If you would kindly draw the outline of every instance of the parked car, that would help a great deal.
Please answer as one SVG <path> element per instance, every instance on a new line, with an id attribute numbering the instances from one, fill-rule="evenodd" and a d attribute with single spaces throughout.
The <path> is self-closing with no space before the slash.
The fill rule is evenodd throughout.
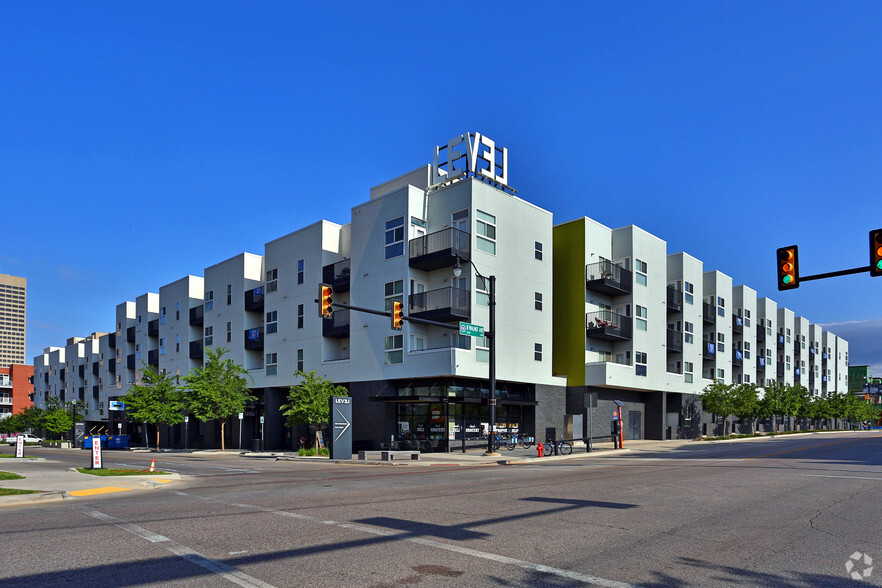
<path id="1" fill-rule="evenodd" d="M 19 435 L 24 437 L 24 444 L 35 444 L 42 445 L 43 439 L 34 435 L 27 433 L 26 433 Z M 14 446 L 17 442 L 17 436 L 9 436 L 6 440 L 10 446 Z"/>

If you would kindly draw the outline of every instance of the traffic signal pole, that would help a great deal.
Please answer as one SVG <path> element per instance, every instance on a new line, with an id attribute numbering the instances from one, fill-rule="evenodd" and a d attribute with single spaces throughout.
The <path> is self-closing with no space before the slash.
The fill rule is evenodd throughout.
<path id="1" fill-rule="evenodd" d="M 798 288 L 801 281 L 809 281 L 862 273 L 868 273 L 872 276 L 882 276 L 882 229 L 877 229 L 869 232 L 869 257 L 870 265 L 848 269 L 805 276 L 799 274 L 798 249 L 796 245 L 779 248 L 776 253 L 778 280 L 778 291 Z"/>
<path id="2" fill-rule="evenodd" d="M 332 308 L 348 309 L 369 314 L 388 317 L 391 321 L 392 311 L 383 311 L 361 307 L 334 302 Z M 459 326 L 452 325 L 435 321 L 413 317 L 403 316 L 402 320 L 414 323 L 444 328 L 452 330 L 459 331 Z M 319 303 L 321 302 L 318 298 L 314 302 Z"/>

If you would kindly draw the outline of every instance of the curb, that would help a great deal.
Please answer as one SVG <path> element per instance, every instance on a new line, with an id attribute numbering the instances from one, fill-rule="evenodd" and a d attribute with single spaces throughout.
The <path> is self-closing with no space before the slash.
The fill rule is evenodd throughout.
<path id="1" fill-rule="evenodd" d="M 61 501 L 70 497 L 66 491 L 47 491 L 38 493 L 4 496 L 0 497 L 0 507 L 14 505 L 18 505 L 32 503 L 41 503 Z"/>

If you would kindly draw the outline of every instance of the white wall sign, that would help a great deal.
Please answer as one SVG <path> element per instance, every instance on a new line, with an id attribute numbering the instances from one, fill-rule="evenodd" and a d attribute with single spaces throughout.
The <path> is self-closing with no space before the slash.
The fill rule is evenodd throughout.
<path id="1" fill-rule="evenodd" d="M 433 177 L 432 181 L 433 185 L 443 183 L 470 173 L 500 184 L 507 188 L 508 174 L 508 149 L 496 147 L 495 141 L 478 133 L 467 133 L 449 140 L 446 146 L 435 146 L 432 169 Z M 446 150 L 445 155 L 441 154 L 442 150 Z M 446 160 L 440 160 L 446 156 Z"/>

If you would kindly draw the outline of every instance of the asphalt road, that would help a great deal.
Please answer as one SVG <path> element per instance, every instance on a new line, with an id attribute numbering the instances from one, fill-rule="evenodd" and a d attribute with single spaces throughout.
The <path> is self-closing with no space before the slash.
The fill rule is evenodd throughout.
<path id="1" fill-rule="evenodd" d="M 0 573 L 2 586 L 303 586 L 551 586 L 766 586 L 785 587 L 882 585 L 882 436 L 874 433 L 845 433 L 720 443 L 694 443 L 672 451 L 636 450 L 621 456 L 534 462 L 525 465 L 392 467 L 268 461 L 231 456 L 162 455 L 156 466 L 194 476 L 167 489 L 0 510 L 0 532 L 6 548 Z M 141 467 L 149 454 L 106 455 L 106 459 Z M 868 570 L 867 558 L 879 559 L 879 568 L 859 583 L 848 576 Z"/>

